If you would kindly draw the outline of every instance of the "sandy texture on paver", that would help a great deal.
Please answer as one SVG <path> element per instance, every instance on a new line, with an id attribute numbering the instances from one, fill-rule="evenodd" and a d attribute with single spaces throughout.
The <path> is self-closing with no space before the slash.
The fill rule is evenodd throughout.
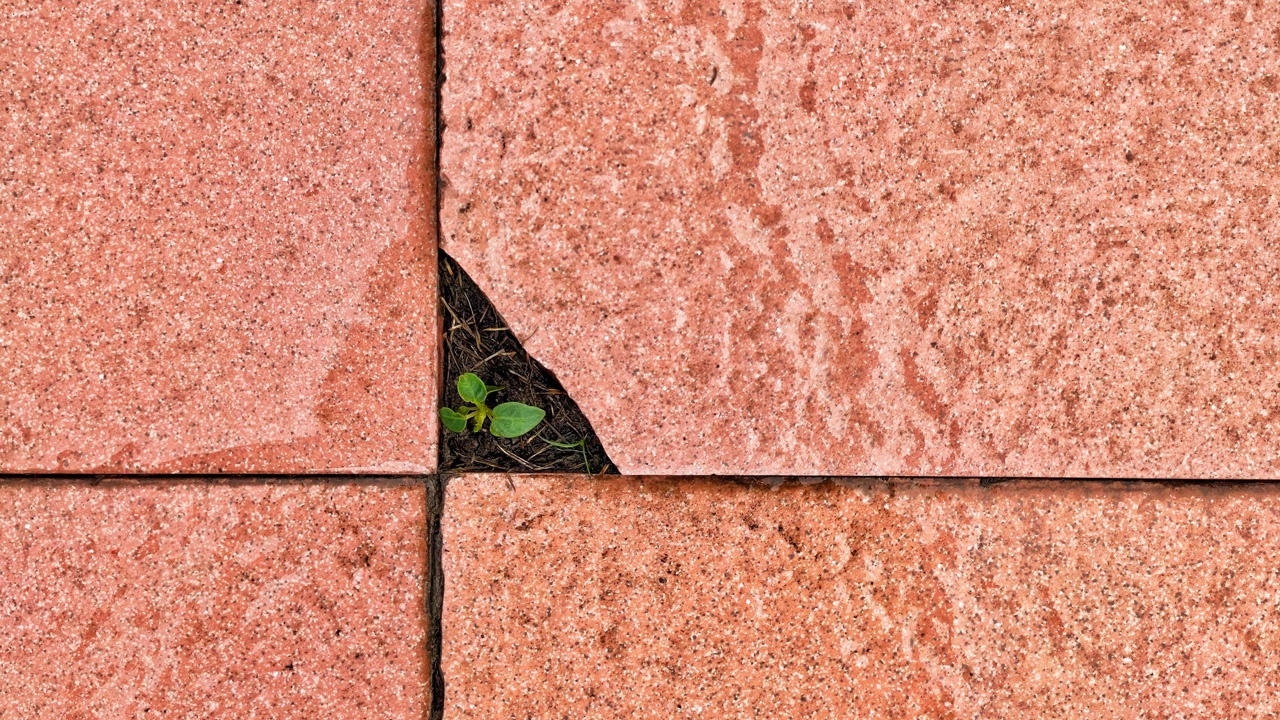
<path id="1" fill-rule="evenodd" d="M 87 486 L 10 483 L 0 490 L 0 718 L 143 718 L 164 717 L 417 719 L 428 705 L 425 636 L 426 503 L 422 486 L 256 485 L 163 485 Z"/>
<path id="2" fill-rule="evenodd" d="M 201 3 L 184 0 L 35 0 L 0 7 L 0 470 L 9 472 L 158 471 L 430 471 L 436 464 L 436 323 L 429 125 L 434 49 L 425 1 Z"/>
<path id="3" fill-rule="evenodd" d="M 982 488 L 975 481 L 767 487 L 719 481 L 496 476 L 454 479 L 448 487 L 443 526 L 445 586 L 443 629 L 446 718 L 1010 718 L 1265 717 L 1280 712 L 1280 570 L 1280 490 L 1263 485 L 1217 488 L 1018 483 Z"/>
<path id="4" fill-rule="evenodd" d="M 769 0 L 635 2 L 446 0 L 442 244 L 476 279 L 534 356 L 557 374 L 624 473 L 1062 475 L 1280 477 L 1280 254 L 1280 10 L 1264 3 L 1068 2 L 785 2 Z"/>

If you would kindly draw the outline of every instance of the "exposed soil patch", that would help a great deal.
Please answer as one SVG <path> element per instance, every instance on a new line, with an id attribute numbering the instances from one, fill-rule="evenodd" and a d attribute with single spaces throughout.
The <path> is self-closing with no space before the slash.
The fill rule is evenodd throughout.
<path id="1" fill-rule="evenodd" d="M 544 409 L 547 417 L 525 437 L 509 439 L 494 437 L 487 431 L 454 433 L 442 427 L 440 466 L 442 471 L 495 471 L 617 474 L 585 416 L 552 374 L 529 355 L 482 292 L 456 262 L 441 251 L 439 255 L 439 288 L 444 324 L 444 383 L 442 403 L 457 410 L 463 403 L 456 390 L 456 379 L 463 373 L 473 372 L 489 384 L 505 388 L 491 397 L 494 403 L 516 401 Z M 549 443 L 576 444 L 580 445 L 565 449 Z"/>

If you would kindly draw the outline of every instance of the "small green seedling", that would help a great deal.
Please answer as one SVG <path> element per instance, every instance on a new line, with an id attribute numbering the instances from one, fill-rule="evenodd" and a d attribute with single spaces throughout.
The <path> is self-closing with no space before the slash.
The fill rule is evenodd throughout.
<path id="1" fill-rule="evenodd" d="M 581 449 L 584 464 L 587 474 L 591 474 L 590 466 L 585 445 L 585 437 L 574 443 L 566 443 L 553 441 L 542 438 L 543 442 L 552 446 L 563 449 Z"/>
<path id="2" fill-rule="evenodd" d="M 439 415 L 445 427 L 453 432 L 465 432 L 468 419 L 473 421 L 473 432 L 481 432 L 486 418 L 491 420 L 489 430 L 492 435 L 505 438 L 517 438 L 527 433 L 545 418 L 545 410 L 516 402 L 502 403 L 491 409 L 486 404 L 487 396 L 504 388 L 487 385 L 473 373 L 465 373 L 457 379 L 457 389 L 459 396 L 471 406 L 460 407 L 456 411 L 447 407 L 439 409 Z"/>

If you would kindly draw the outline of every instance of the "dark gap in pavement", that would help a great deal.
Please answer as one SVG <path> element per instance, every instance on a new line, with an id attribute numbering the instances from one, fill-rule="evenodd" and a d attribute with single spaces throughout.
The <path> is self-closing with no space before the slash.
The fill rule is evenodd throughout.
<path id="1" fill-rule="evenodd" d="M 106 489 L 127 489 L 149 485 L 206 485 L 229 486 L 286 485 L 335 486 L 347 485 L 393 487 L 423 483 L 423 475 L 322 474 L 249 472 L 227 473 L 67 473 L 31 472 L 27 473 L 0 473 L 0 486 L 19 485 L 26 487 L 47 487 L 63 485 L 95 487 Z"/>
<path id="2" fill-rule="evenodd" d="M 482 291 L 453 259 L 440 251 L 438 279 L 443 324 L 443 405 L 456 409 L 464 404 L 456 389 L 456 379 L 464 373 L 474 373 L 490 385 L 505 388 L 493 396 L 494 402 L 519 402 L 546 410 L 546 418 L 528 434 L 519 438 L 498 438 L 485 431 L 453 432 L 441 427 L 439 472 L 602 473 L 617 474 L 615 468 L 584 414 L 567 394 L 553 374 L 530 356 Z M 558 447 L 552 442 L 574 447 Z"/>
<path id="3" fill-rule="evenodd" d="M 426 720 L 444 720 L 445 681 L 442 670 L 442 620 L 444 589 L 441 524 L 446 480 L 438 468 L 426 487 L 426 546 L 427 554 L 425 571 L 426 627 L 426 681 L 431 703 L 425 710 Z M 429 166 L 431 193 L 426 210 L 432 226 L 432 236 L 437 247 L 440 234 L 440 218 L 439 213 L 441 194 L 440 155 L 444 124 L 441 111 L 445 76 L 445 60 L 443 30 L 443 0 L 431 0 L 426 6 L 420 56 L 425 62 L 430 90 L 428 105 L 430 126 L 428 130 Z M 424 422 L 439 422 L 438 418 L 425 418 Z M 440 378 L 436 377 L 437 387 L 440 387 Z"/>
<path id="4" fill-rule="evenodd" d="M 447 479 L 441 475 L 435 475 L 427 482 L 426 489 L 427 554 L 426 563 L 426 632 L 427 680 L 431 706 L 427 710 L 427 720 L 443 720 L 445 683 L 442 670 L 442 620 L 444 589 L 444 580 L 442 568 L 442 546 L 441 523 L 443 512 L 444 492 Z"/>

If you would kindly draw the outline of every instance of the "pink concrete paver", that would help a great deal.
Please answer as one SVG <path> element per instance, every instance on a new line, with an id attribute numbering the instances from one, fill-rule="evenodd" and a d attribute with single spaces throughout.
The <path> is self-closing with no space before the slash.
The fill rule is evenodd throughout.
<path id="1" fill-rule="evenodd" d="M 619 3 L 446 0 L 442 244 L 480 284 L 534 356 L 554 371 L 586 414 L 621 470 L 630 473 L 1279 477 L 1280 473 L 1280 293 L 1276 292 L 1280 262 L 1280 8 L 1267 3 L 1001 2 L 706 0 Z"/>
<path id="2" fill-rule="evenodd" d="M 250 2 L 18 0 L 0 7 L 0 471 L 153 471 L 429 471 L 435 467 L 437 329 L 429 112 L 434 76 L 430 2 Z"/>
<path id="3" fill-rule="evenodd" d="M 674 718 L 1014 718 L 1267 717 L 1280 712 L 1280 490 L 1263 485 L 1232 488 L 1015 483 L 983 488 L 975 482 L 875 482 L 769 487 L 693 479 L 468 476 L 449 482 L 443 524 L 445 595 L 443 622 L 446 719 L 527 717 Z"/>
<path id="4" fill-rule="evenodd" d="M 423 575 L 426 564 L 425 498 L 422 486 L 181 485 L 83 486 L 13 483 L 0 486 L 0 671 L 0 718 L 149 718 L 156 717 L 421 719 L 429 705 L 426 686 Z"/>

